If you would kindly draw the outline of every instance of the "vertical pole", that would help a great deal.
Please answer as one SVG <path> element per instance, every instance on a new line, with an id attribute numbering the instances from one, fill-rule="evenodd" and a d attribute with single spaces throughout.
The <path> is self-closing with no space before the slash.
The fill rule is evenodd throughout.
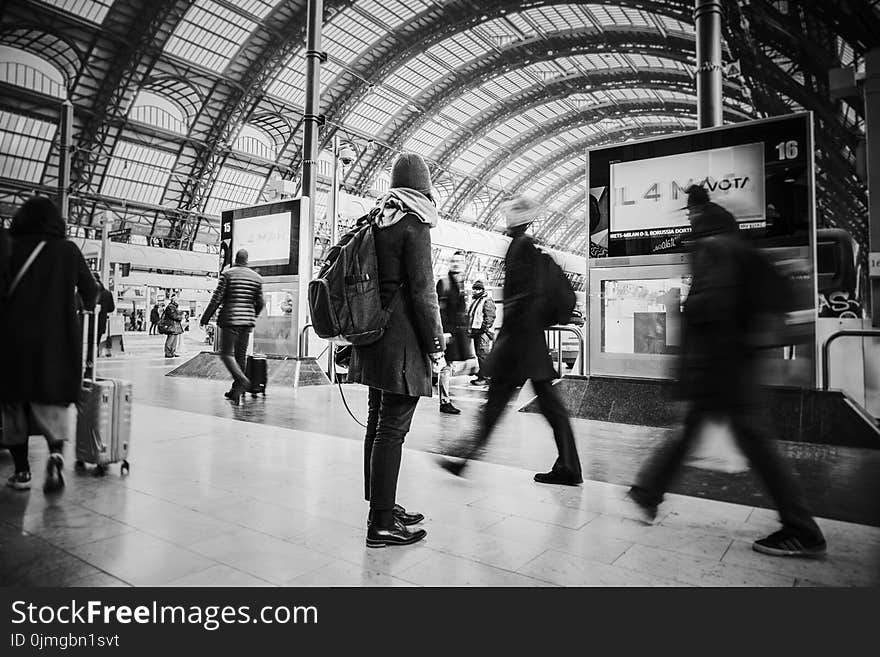
<path id="1" fill-rule="evenodd" d="M 864 85 L 864 96 L 866 127 L 868 200 L 869 253 L 880 252 L 880 48 L 876 48 L 866 53 L 866 65 Z M 880 278 L 870 278 L 871 317 L 872 327 L 880 327 Z"/>
<path id="2" fill-rule="evenodd" d="M 299 261 L 298 330 L 302 330 L 308 320 L 308 304 L 307 287 L 312 275 L 314 256 L 314 235 L 318 144 L 320 121 L 320 72 L 322 55 L 321 50 L 321 38 L 323 14 L 323 0 L 309 0 L 307 11 L 307 27 L 305 108 L 303 120 L 304 131 L 302 161 L 303 161 L 301 194 L 309 200 L 305 203 L 306 216 L 301 218 L 299 236 Z M 306 357 L 307 353 L 299 353 L 298 357 Z"/>
<path id="3" fill-rule="evenodd" d="M 109 285 L 110 265 L 110 247 L 109 232 L 111 221 L 109 212 L 105 211 L 102 213 L 101 228 L 101 275 L 102 281 L 105 286 Z"/>
<path id="4" fill-rule="evenodd" d="M 722 17 L 722 0 L 695 0 L 694 20 L 696 29 L 697 84 L 698 128 L 707 128 L 723 125 L 722 100 L 722 46 L 721 39 Z"/>
<path id="5" fill-rule="evenodd" d="M 58 186 L 59 208 L 61 215 L 67 221 L 69 217 L 69 195 L 71 166 L 73 105 L 69 100 L 64 100 L 61 106 L 59 144 L 59 173 Z"/>
<path id="6" fill-rule="evenodd" d="M 334 133 L 332 140 L 332 153 L 333 155 L 331 189 L 328 199 L 328 209 L 327 213 L 330 223 L 330 246 L 336 245 L 338 239 L 338 192 L 339 182 L 338 178 L 339 170 L 339 140 L 338 135 Z M 328 343 L 328 362 L 327 373 L 331 383 L 335 382 L 336 377 L 335 372 L 335 347 L 332 343 Z"/>

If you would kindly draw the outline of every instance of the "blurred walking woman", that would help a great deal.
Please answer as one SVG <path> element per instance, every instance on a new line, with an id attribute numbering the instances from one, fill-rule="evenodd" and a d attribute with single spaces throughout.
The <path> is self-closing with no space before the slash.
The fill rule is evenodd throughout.
<path id="1" fill-rule="evenodd" d="M 438 214 L 432 197 L 430 175 L 425 162 L 417 154 L 403 154 L 394 163 L 391 176 L 391 188 L 370 215 L 374 230 L 381 300 L 384 307 L 394 306 L 385 332 L 380 340 L 368 345 L 354 347 L 348 381 L 369 385 L 368 414 L 364 455 L 365 497 L 370 503 L 366 543 L 369 548 L 410 544 L 425 538 L 425 530 L 410 531 L 407 527 L 423 520 L 423 514 L 409 512 L 395 501 L 404 438 L 408 431 L 420 396 L 432 396 L 431 367 L 439 369 L 443 359 L 443 338 L 432 267 L 430 229 L 437 224 Z"/>
<path id="2" fill-rule="evenodd" d="M 2 441 L 14 458 L 15 472 L 8 480 L 8 485 L 19 490 L 30 489 L 31 477 L 28 456 L 28 435 L 40 434 L 45 437 L 49 449 L 44 490 L 50 492 L 64 487 L 62 445 L 76 431 L 70 407 L 78 398 L 82 380 L 82 333 L 77 311 L 77 293 L 86 309 L 93 309 L 98 288 L 79 248 L 66 239 L 66 223 L 51 200 L 43 197 L 32 197 L 14 215 L 10 231 L 11 243 L 8 255 L 0 257 L 6 295 L 0 302 L 0 398 L 3 426 Z"/>

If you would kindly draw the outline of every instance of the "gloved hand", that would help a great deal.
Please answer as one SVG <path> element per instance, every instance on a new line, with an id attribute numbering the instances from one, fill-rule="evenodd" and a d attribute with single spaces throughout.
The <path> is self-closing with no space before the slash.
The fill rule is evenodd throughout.
<path id="1" fill-rule="evenodd" d="M 443 352 L 438 352 L 434 353 L 428 355 L 431 360 L 432 366 L 432 373 L 438 374 L 446 365 L 446 363 Z"/>

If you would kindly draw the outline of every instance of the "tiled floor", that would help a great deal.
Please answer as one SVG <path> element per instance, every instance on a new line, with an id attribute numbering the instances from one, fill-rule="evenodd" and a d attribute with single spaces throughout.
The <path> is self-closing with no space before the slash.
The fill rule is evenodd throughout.
<path id="1" fill-rule="evenodd" d="M 62 495 L 46 498 L 40 489 L 46 446 L 37 438 L 30 444 L 35 488 L 27 494 L 4 488 L 0 493 L 0 585 L 126 586 L 419 586 L 863 586 L 880 584 L 880 527 L 819 519 L 829 541 L 829 555 L 823 560 L 787 560 L 753 553 L 750 540 L 776 528 L 775 514 L 767 509 L 682 495 L 670 495 L 655 526 L 641 525 L 624 497 L 626 486 L 591 480 L 579 488 L 541 486 L 532 482 L 532 464 L 473 463 L 469 479 L 455 479 L 436 467 L 433 453 L 405 448 L 399 491 L 400 503 L 426 514 L 427 539 L 416 546 L 371 550 L 364 547 L 366 503 L 362 501 L 361 443 L 327 432 L 287 428 L 142 403 L 135 406 L 130 475 L 123 478 L 115 466 L 104 479 L 68 471 L 68 486 Z M 222 391 L 219 382 L 185 381 L 193 396 Z M 0 472 L 8 472 L 11 465 L 7 454 L 0 454 Z M 161 368 L 156 368 L 157 385 L 164 385 Z M 124 367 L 149 367 L 144 360 Z M 342 419 L 327 417 L 328 428 Z M 548 436 L 543 452 L 553 450 Z"/>

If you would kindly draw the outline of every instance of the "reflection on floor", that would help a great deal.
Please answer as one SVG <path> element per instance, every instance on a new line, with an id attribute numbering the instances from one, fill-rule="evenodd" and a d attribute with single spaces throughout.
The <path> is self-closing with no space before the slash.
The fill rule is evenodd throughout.
<path id="1" fill-rule="evenodd" d="M 414 547 L 368 550 L 364 545 L 366 503 L 362 501 L 360 428 L 346 414 L 333 389 L 276 391 L 237 410 L 221 399 L 222 383 L 166 379 L 161 374 L 172 366 L 143 353 L 103 362 L 107 375 L 132 377 L 136 390 L 131 476 L 121 478 L 117 466 L 103 479 L 67 470 L 68 487 L 60 497 L 45 497 L 40 489 L 45 452 L 43 440 L 31 440 L 34 490 L 23 493 L 4 488 L 0 494 L 0 585 L 170 585 L 174 586 L 447 585 L 528 586 L 570 585 L 707 586 L 877 585 L 880 581 L 880 528 L 821 518 L 831 548 L 825 560 L 787 560 L 760 555 L 751 551 L 750 540 L 776 528 L 775 513 L 752 503 L 739 504 L 671 494 L 655 527 L 640 525 L 624 497 L 625 485 L 597 480 L 597 470 L 615 477 L 621 472 L 616 453 L 635 461 L 627 444 L 658 439 L 649 429 L 579 422 L 576 429 L 588 480 L 580 489 L 533 484 L 532 472 L 547 466 L 553 455 L 552 441 L 541 417 L 509 412 L 484 461 L 473 464 L 471 479 L 456 480 L 437 468 L 431 451 L 440 452 L 448 441 L 466 434 L 479 405 L 479 393 L 461 387 L 463 416 L 438 416 L 435 400 L 423 400 L 405 452 L 398 501 L 426 514 L 427 539 Z M 345 387 L 356 412 L 364 406 L 356 388 Z M 834 454 L 826 460 L 844 476 L 846 460 Z M 592 446 L 622 440 L 622 447 L 599 453 Z M 3 473 L 12 469 L 5 452 L 0 457 Z M 261 407 L 266 424 L 255 421 Z"/>

